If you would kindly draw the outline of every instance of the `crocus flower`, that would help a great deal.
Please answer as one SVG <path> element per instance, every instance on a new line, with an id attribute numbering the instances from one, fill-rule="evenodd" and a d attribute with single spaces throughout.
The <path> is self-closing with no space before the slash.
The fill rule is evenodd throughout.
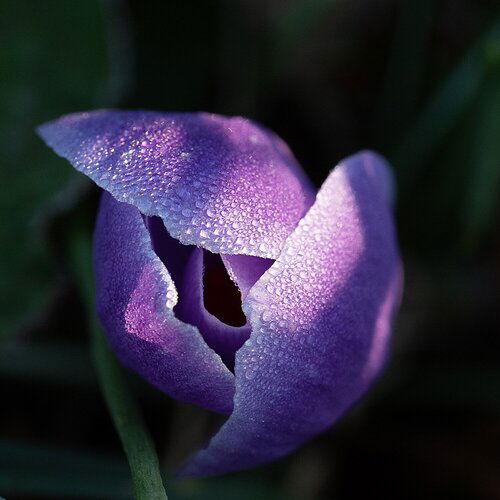
<path id="1" fill-rule="evenodd" d="M 317 193 L 283 141 L 270 131 L 246 119 L 199 113 L 170 113 L 103 110 L 69 115 L 41 126 L 39 132 L 49 146 L 104 189 L 95 230 L 94 259 L 98 313 L 110 343 L 120 360 L 156 387 L 176 398 L 229 416 L 207 446 L 188 461 L 183 470 L 186 475 L 213 475 L 253 466 L 278 458 L 331 425 L 369 386 L 384 362 L 392 317 L 399 303 L 402 274 L 390 204 L 391 178 L 386 161 L 372 152 L 361 152 L 337 164 Z"/>

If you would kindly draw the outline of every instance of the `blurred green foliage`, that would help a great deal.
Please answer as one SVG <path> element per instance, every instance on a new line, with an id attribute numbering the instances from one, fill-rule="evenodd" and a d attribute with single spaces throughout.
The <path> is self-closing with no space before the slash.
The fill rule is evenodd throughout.
<path id="1" fill-rule="evenodd" d="M 20 2 L 3 0 L 1 4 L 0 29 L 2 40 L 0 55 L 2 74 L 0 85 L 0 144 L 2 152 L 2 179 L 0 185 L 2 258 L 0 262 L 0 274 L 5 292 L 2 296 L 0 323 L 0 335 L 5 335 L 30 323 L 43 306 L 48 306 L 57 274 L 48 250 L 49 243 L 45 237 L 44 231 L 48 218 L 55 212 L 75 203 L 77 176 L 59 160 L 46 154 L 44 146 L 34 135 L 34 127 L 65 112 L 91 108 L 102 104 L 109 76 L 107 42 L 102 6 L 98 0 L 81 2 L 76 9 L 72 3 L 49 0 L 42 2 Z"/>
<path id="2" fill-rule="evenodd" d="M 500 217 L 500 10 L 495 0 L 412 0 L 368 2 L 361 0 L 225 0 L 149 1 L 88 0 L 84 2 L 0 0 L 0 144 L 3 152 L 0 185 L 0 279 L 4 289 L 0 311 L 0 381 L 6 406 L 2 408 L 0 446 L 0 494 L 11 498 L 132 498 L 133 486 L 118 438 L 97 388 L 99 382 L 118 405 L 137 399 L 143 410 L 146 427 L 136 421 L 138 434 L 152 432 L 162 471 L 192 449 L 171 449 L 180 439 L 202 441 L 214 424 L 202 411 L 179 419 L 179 406 L 133 376 L 119 374 L 106 383 L 106 353 L 94 371 L 95 354 L 88 353 L 88 333 L 93 327 L 85 312 L 91 301 L 80 289 L 89 272 L 84 260 L 74 261 L 74 235 L 90 236 L 98 192 L 38 140 L 33 127 L 64 113 L 98 107 L 200 110 L 249 115 L 277 131 L 291 147 L 318 186 L 338 160 L 360 148 L 376 148 L 393 162 L 398 187 L 397 216 L 406 272 L 405 300 L 395 330 L 393 359 L 373 392 L 329 432 L 278 463 L 226 477 L 195 481 L 166 480 L 169 499 L 293 498 L 297 499 L 364 498 L 375 493 L 385 498 L 488 499 L 500 498 L 498 474 L 500 431 Z M 124 442 L 129 438 L 126 419 L 116 426 Z M 141 458 L 131 447 L 128 458 Z M 117 392 L 115 383 L 132 389 Z"/>

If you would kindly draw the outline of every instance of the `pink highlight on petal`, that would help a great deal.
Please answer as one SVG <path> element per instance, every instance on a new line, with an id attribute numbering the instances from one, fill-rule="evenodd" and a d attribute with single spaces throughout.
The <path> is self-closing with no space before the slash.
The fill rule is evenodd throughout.
<path id="1" fill-rule="evenodd" d="M 375 327 L 367 362 L 362 376 L 367 384 L 375 377 L 380 370 L 385 360 L 388 348 L 388 343 L 392 325 L 392 320 L 396 310 L 399 306 L 401 298 L 403 285 L 403 271 L 401 265 L 387 292 L 386 298 L 381 305 Z"/>

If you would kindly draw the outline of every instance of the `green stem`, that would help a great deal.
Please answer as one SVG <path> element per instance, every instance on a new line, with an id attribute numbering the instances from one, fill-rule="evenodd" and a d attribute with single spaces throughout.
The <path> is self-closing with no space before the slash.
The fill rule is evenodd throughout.
<path id="1" fill-rule="evenodd" d="M 123 370 L 108 347 L 94 310 L 93 286 L 90 243 L 89 238 L 84 235 L 79 234 L 72 240 L 73 259 L 88 310 L 89 324 L 91 335 L 91 349 L 101 389 L 116 430 L 119 436 L 129 463 L 135 495 L 138 500 L 166 500 L 167 496 L 163 484 L 160 472 L 159 463 L 152 439 L 146 428 L 139 410 L 127 386 Z"/>

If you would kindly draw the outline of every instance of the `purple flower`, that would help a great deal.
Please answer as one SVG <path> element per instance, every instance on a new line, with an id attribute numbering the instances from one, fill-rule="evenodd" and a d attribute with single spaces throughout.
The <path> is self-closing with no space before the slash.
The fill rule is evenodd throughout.
<path id="1" fill-rule="evenodd" d="M 198 452 L 182 470 L 187 475 L 212 475 L 253 466 L 280 457 L 332 424 L 366 390 L 378 372 L 385 357 L 392 317 L 399 304 L 402 272 L 389 200 L 391 180 L 386 161 L 372 152 L 361 152 L 339 163 L 316 193 L 284 142 L 268 130 L 248 120 L 201 113 L 169 113 L 103 110 L 69 115 L 39 127 L 45 142 L 104 189 L 95 232 L 94 255 L 98 312 L 112 348 L 123 363 L 170 396 L 230 416 L 206 448 Z"/>

